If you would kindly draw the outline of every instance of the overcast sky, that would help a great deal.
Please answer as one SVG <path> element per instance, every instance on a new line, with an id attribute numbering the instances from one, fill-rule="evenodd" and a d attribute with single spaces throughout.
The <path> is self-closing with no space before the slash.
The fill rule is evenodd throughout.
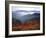
<path id="1" fill-rule="evenodd" d="M 27 9 L 26 7 L 12 7 L 12 12 L 16 14 L 17 13 L 17 15 L 19 15 L 19 16 L 27 15 L 28 14 L 40 13 L 40 12 L 30 12 L 35 10 L 35 11 L 40 11 L 40 8 L 39 7 L 38 8 L 35 8 L 33 7 L 33 8 L 31 7 L 31 8 L 28 7 Z M 29 12 L 21 12 L 21 11 L 20 12 L 16 12 L 16 11 L 18 11 L 18 10 L 25 10 Z M 14 12 L 15 11 L 15 12 Z"/>
<path id="2" fill-rule="evenodd" d="M 40 7 L 17 7 L 13 6 L 12 9 L 12 11 L 21 10 L 28 10 L 29 11 L 34 10 L 39 11 L 40 9 Z"/>

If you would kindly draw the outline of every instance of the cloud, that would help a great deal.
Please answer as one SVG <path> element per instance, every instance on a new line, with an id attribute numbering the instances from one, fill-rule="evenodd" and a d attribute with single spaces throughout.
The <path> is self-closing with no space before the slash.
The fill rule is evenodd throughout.
<path id="1" fill-rule="evenodd" d="M 40 9 L 40 7 L 32 7 L 34 8 L 30 7 L 12 7 L 12 11 L 21 10 L 25 10 L 30 11 L 31 10 L 35 10 L 39 11 Z"/>

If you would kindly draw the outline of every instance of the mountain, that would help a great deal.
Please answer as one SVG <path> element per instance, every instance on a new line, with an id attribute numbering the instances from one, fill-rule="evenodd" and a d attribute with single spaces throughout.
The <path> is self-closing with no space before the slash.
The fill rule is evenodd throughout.
<path id="1" fill-rule="evenodd" d="M 18 20 L 19 22 L 23 23 L 30 20 L 35 20 L 40 19 L 40 13 L 36 13 L 32 14 L 28 14 L 21 17 L 17 18 L 14 14 L 13 18 L 14 16 L 16 17 L 12 19 L 14 19 L 14 21 Z"/>
<path id="2" fill-rule="evenodd" d="M 19 20 L 23 23 L 29 20 L 35 20 L 40 19 L 40 14 L 36 13 L 35 13 L 32 15 L 30 14 L 22 16 Z"/>
<path id="3" fill-rule="evenodd" d="M 41 12 L 39 11 L 33 10 L 33 11 L 21 10 L 15 10 L 17 11 L 12 11 L 12 17 L 18 19 L 23 16 L 26 15 L 31 14 L 29 15 L 33 14 L 36 15 Z M 35 14 L 33 13 L 37 13 Z"/>

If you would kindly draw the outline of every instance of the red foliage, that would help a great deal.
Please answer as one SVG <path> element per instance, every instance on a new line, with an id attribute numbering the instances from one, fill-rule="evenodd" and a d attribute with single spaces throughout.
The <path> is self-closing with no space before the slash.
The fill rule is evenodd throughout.
<path id="1" fill-rule="evenodd" d="M 27 22 L 23 24 L 16 23 L 18 24 L 13 24 L 12 29 L 12 31 L 16 31 L 25 30 L 39 30 L 40 28 L 40 21 L 38 20 L 32 20 L 34 21 Z"/>

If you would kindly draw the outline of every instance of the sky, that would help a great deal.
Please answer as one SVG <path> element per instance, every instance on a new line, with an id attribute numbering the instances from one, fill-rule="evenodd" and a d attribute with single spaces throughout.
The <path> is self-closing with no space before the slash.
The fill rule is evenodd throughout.
<path id="1" fill-rule="evenodd" d="M 13 13 L 16 14 L 21 17 L 21 16 L 27 15 L 27 14 L 34 14 L 34 13 L 39 13 L 40 10 L 39 6 L 38 8 L 34 7 L 33 8 L 31 7 L 30 9 L 29 7 L 14 7 L 14 6 L 12 8 Z M 38 11 L 38 12 L 31 12 L 31 11 Z M 21 10 L 18 12 L 18 10 Z M 26 10 L 27 12 L 25 12 Z M 25 10 L 23 11 L 23 10 Z M 21 11 L 22 10 L 22 11 Z M 17 11 L 17 12 L 16 12 Z"/>
<path id="2" fill-rule="evenodd" d="M 35 10 L 39 11 L 40 9 L 40 7 L 17 7 L 13 6 L 12 9 L 12 11 L 21 10 L 26 10 L 30 11 L 31 10 Z"/>

